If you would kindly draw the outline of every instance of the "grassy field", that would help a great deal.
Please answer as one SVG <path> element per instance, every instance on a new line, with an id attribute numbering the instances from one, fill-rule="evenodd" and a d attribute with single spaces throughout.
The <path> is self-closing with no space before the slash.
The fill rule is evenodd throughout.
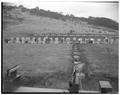
<path id="1" fill-rule="evenodd" d="M 13 66 L 17 64 L 18 65 L 20 66 L 19 73 L 20 73 L 24 76 L 22 76 L 21 85 L 33 87 L 42 87 L 63 89 L 67 89 L 69 88 L 69 84 L 68 84 L 71 77 L 73 65 L 71 59 L 72 61 L 71 54 L 71 50 L 72 46 L 71 45 L 61 44 L 49 44 L 41 45 L 23 44 L 4 44 L 3 47 L 3 65 L 4 75 L 7 73 L 5 72 L 8 68 Z M 112 85 L 113 89 L 113 93 L 119 92 L 118 91 L 118 45 L 119 44 L 115 43 L 111 45 L 102 45 L 104 44 L 96 45 L 91 44 L 85 45 L 80 45 L 79 50 L 80 48 L 80 54 L 81 62 L 85 63 L 86 65 L 84 72 L 87 74 L 85 79 L 82 81 L 84 90 L 99 90 L 99 86 L 98 84 L 99 80 L 109 80 Z"/>
<path id="2" fill-rule="evenodd" d="M 20 66 L 19 71 L 23 76 L 21 81 L 22 85 L 36 87 L 41 87 L 56 88 L 60 88 L 67 89 L 68 87 L 68 82 L 71 77 L 72 69 L 73 65 L 71 62 L 71 57 L 70 55 L 71 47 L 72 46 L 63 44 L 58 45 L 54 44 L 38 45 L 33 45 L 27 44 L 23 45 L 15 44 L 4 44 L 3 47 L 3 68 L 4 74 L 2 75 L 5 75 L 7 69 L 15 65 L 19 65 Z"/>
<path id="3" fill-rule="evenodd" d="M 91 64 L 90 68 L 91 68 L 92 71 L 91 74 L 95 72 L 100 73 L 101 73 L 101 72 L 110 74 L 114 76 L 118 76 L 118 45 L 113 44 L 111 45 L 94 45 L 86 46 L 85 49 L 86 50 L 85 54 L 87 58 Z"/>
<path id="4" fill-rule="evenodd" d="M 118 45 L 119 44 L 115 43 L 111 45 L 86 45 L 82 46 L 83 48 L 83 55 L 85 58 L 85 60 L 82 60 L 86 63 L 87 69 L 86 67 L 86 71 L 88 75 L 85 79 L 84 81 L 83 79 L 83 85 L 84 89 L 89 90 L 98 90 L 99 86 L 98 84 L 99 80 L 106 80 L 110 81 L 111 84 L 113 88 L 113 93 L 119 92 L 118 91 Z"/>

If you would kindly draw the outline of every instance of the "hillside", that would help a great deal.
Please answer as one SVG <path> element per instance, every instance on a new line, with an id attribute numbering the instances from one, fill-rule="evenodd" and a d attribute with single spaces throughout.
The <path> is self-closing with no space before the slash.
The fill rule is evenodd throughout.
<path id="1" fill-rule="evenodd" d="M 30 11 L 30 14 L 33 15 L 42 16 L 56 19 L 60 19 L 64 21 L 68 20 L 79 21 L 84 21 L 88 23 L 89 24 L 100 26 L 110 28 L 117 30 L 118 30 L 118 23 L 115 21 L 114 21 L 111 19 L 103 17 L 91 17 L 91 16 L 88 18 L 80 17 L 76 17 L 72 14 L 68 15 L 70 14 L 64 15 L 63 15 L 61 11 L 60 13 L 48 11 L 40 9 L 38 7 L 31 9 L 30 10 L 23 7 L 24 6 L 20 6 L 18 7 L 22 7 L 21 8 L 23 12 L 28 11 Z"/>
<path id="2" fill-rule="evenodd" d="M 103 17 L 91 17 L 87 18 L 80 18 L 80 20 L 88 22 L 88 24 L 92 24 L 92 25 L 105 27 L 113 29 L 118 30 L 118 23 L 114 21 L 111 19 Z"/>
<path id="3" fill-rule="evenodd" d="M 35 33 L 66 33 L 70 33 L 70 31 L 74 31 L 76 33 L 88 33 L 95 34 L 112 33 L 117 33 L 117 30 L 109 28 L 98 26 L 97 21 L 93 22 L 95 24 L 92 24 L 86 20 L 84 21 L 83 19 L 76 17 L 75 17 L 72 15 L 69 16 L 69 15 L 64 16 L 64 15 L 57 13 L 43 10 L 35 9 L 29 9 L 25 8 L 22 6 L 17 7 L 15 6 L 5 6 L 4 4 L 3 9 L 3 22 L 4 36 L 8 37 L 9 36 L 13 36 L 33 35 Z M 109 23 L 109 22 L 110 21 L 106 22 Z M 101 25 L 101 22 L 100 23 Z"/>

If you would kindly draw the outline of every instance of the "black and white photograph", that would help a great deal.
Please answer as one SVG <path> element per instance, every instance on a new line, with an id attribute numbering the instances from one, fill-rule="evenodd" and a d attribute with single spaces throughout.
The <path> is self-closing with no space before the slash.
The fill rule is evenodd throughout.
<path id="1" fill-rule="evenodd" d="M 14 0 L 6 1 L 1 2 L 1 93 L 6 94 L 16 93 L 17 94 L 32 94 L 49 94 L 53 93 L 58 94 L 96 94 L 119 94 L 119 1 L 75 1 L 67 0 L 63 1 L 53 0 L 27 0 L 20 1 L 22 0 Z"/>

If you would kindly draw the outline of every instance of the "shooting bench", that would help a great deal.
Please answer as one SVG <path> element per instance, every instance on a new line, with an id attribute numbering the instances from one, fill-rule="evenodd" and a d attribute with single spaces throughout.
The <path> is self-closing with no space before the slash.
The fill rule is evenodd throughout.
<path id="1" fill-rule="evenodd" d="M 20 80 L 21 75 L 17 73 L 19 72 L 17 72 L 19 67 L 20 66 L 16 65 L 11 68 L 7 70 L 7 78 L 8 78 L 10 82 L 14 82 L 15 81 Z"/>

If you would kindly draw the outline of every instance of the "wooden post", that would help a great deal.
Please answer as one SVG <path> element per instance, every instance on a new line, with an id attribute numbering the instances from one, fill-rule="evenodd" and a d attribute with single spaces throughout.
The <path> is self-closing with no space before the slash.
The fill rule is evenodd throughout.
<path id="1" fill-rule="evenodd" d="M 99 37 L 97 40 L 97 44 L 100 44 L 101 43 L 101 39 Z"/>
<path id="2" fill-rule="evenodd" d="M 50 42 L 52 45 L 53 41 L 53 38 L 51 36 L 50 38 Z"/>
<path id="3" fill-rule="evenodd" d="M 59 43 L 58 37 L 56 37 L 54 43 L 57 44 Z"/>
<path id="4" fill-rule="evenodd" d="M 16 43 L 20 44 L 18 43 L 20 43 L 20 38 L 18 37 L 16 37 Z"/>
<path id="5" fill-rule="evenodd" d="M 42 43 L 41 38 L 40 36 L 38 39 L 38 44 L 41 44 Z"/>

